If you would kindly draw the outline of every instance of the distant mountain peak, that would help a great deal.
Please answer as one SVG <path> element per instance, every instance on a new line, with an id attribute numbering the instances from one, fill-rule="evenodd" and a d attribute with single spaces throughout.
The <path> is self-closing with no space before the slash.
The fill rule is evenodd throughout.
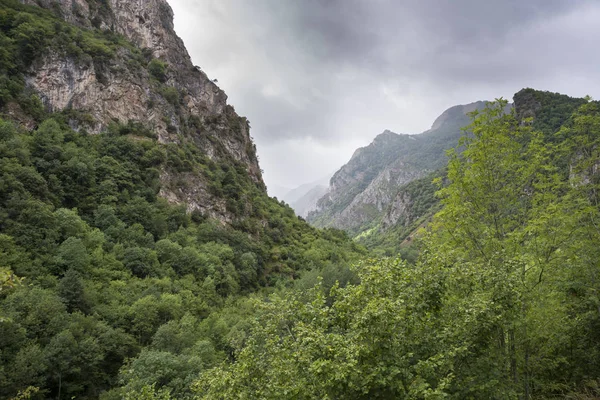
<path id="1" fill-rule="evenodd" d="M 404 135 L 398 134 L 396 133 L 387 129 L 382 132 L 382 133 L 378 135 L 374 138 L 374 142 L 376 141 L 380 141 L 393 140 Z"/>
<path id="2" fill-rule="evenodd" d="M 434 122 L 431 128 L 431 130 L 439 129 L 444 126 L 448 122 L 453 120 L 458 117 L 460 117 L 476 110 L 484 107 L 486 102 L 482 101 L 475 102 L 463 105 L 457 105 L 449 108 L 442 113 Z"/>

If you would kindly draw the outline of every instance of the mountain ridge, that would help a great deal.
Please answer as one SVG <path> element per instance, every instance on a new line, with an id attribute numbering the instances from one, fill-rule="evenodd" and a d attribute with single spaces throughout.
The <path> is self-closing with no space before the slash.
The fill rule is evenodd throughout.
<path id="1" fill-rule="evenodd" d="M 445 165 L 445 150 L 455 147 L 462 132 L 461 128 L 469 123 L 467 114 L 485 106 L 484 100 L 468 104 L 453 106 L 444 111 L 433 123 L 431 129 L 415 135 L 399 134 L 386 130 L 374 138 L 371 144 L 356 150 L 349 162 L 337 171 L 332 178 L 328 193 L 317 202 L 317 209 L 309 214 L 307 220 L 318 227 L 333 227 L 349 231 L 351 235 L 356 235 L 377 225 L 391 203 L 399 187 L 427 175 Z"/>

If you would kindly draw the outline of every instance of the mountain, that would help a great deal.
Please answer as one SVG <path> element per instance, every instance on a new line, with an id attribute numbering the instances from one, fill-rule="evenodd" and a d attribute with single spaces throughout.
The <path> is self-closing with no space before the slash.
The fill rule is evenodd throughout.
<path id="1" fill-rule="evenodd" d="M 317 185 L 310 188 L 306 193 L 296 200 L 289 204 L 295 210 L 296 214 L 302 217 L 307 217 L 310 212 L 316 209 L 318 200 L 326 193 L 328 189 L 326 185 Z"/>
<path id="2" fill-rule="evenodd" d="M 446 169 L 440 169 L 430 174 L 399 187 L 395 196 L 383 214 L 378 225 L 358 238 L 360 242 L 379 254 L 389 256 L 400 253 L 404 257 L 410 260 L 414 260 L 417 253 L 412 249 L 413 239 L 418 228 L 427 225 L 434 213 L 440 210 L 441 206 L 434 193 L 440 188 L 432 183 L 433 179 L 437 179 L 443 182 L 447 181 Z M 535 90 L 528 88 L 516 93 L 513 98 L 513 105 L 516 118 L 522 124 L 531 124 L 534 129 L 544 133 L 546 142 L 555 142 L 559 138 L 556 134 L 560 127 L 568 123 L 574 112 L 581 106 L 586 103 L 586 99 L 574 98 L 561 94 Z M 504 112 L 509 113 L 509 104 Z"/>
<path id="3" fill-rule="evenodd" d="M 328 186 L 331 175 L 328 175 L 312 182 L 306 183 L 299 186 L 293 189 L 288 190 L 288 192 L 281 198 L 285 201 L 290 204 L 291 204 L 297 201 L 309 192 L 314 188 L 318 186 Z"/>
<path id="4" fill-rule="evenodd" d="M 282 198 L 287 203 L 296 211 L 296 214 L 302 217 L 306 217 L 310 211 L 315 210 L 317 202 L 327 191 L 328 184 L 331 176 L 327 176 L 315 181 L 301 185 L 294 189 L 288 191 Z"/>
<path id="5" fill-rule="evenodd" d="M 153 132 L 159 142 L 174 149 L 172 168 L 161 170 L 161 196 L 173 204 L 185 204 L 189 211 L 196 210 L 226 222 L 231 222 L 235 215 L 211 191 L 210 178 L 191 171 L 189 158 L 193 156 L 185 148 L 201 149 L 207 160 L 215 163 L 234 164 L 247 171 L 250 178 L 259 187 L 264 187 L 254 145 L 250 138 L 248 120 L 236 114 L 232 106 L 228 105 L 225 93 L 198 68 L 194 66 L 181 40 L 174 31 L 172 10 L 165 0 L 133 1 L 43 1 L 24 0 L 23 3 L 47 8 L 65 22 L 35 26 L 43 37 L 29 40 L 25 51 L 22 77 L 26 90 L 38 96 L 46 110 L 50 112 L 71 112 L 67 117 L 69 125 L 77 132 L 100 133 L 116 122 L 126 124 L 131 121 Z M 6 113 L 26 127 L 33 127 L 37 123 L 15 102 L 4 108 Z M 176 181 L 185 181 L 187 185 L 177 185 Z"/>
<path id="6" fill-rule="evenodd" d="M 369 146 L 357 150 L 347 164 L 334 174 L 327 193 L 317 203 L 317 209 L 308 215 L 308 221 L 318 227 L 333 227 L 346 230 L 353 235 L 357 235 L 378 225 L 396 196 L 399 187 L 429 174 L 443 167 L 447 160 L 445 151 L 456 146 L 461 135 L 461 128 L 469 124 L 468 113 L 485 107 L 485 102 L 479 102 L 456 106 L 447 110 L 436 119 L 430 129 L 418 135 L 397 134 L 387 130 L 377 136 Z"/>
<path id="7" fill-rule="evenodd" d="M 295 215 L 291 208 L 267 195 L 246 119 L 236 113 L 222 90 L 192 63 L 182 42 L 173 31 L 173 14 L 166 0 L 22 0 L 0 0 L 0 399 L 25 398 L 131 399 L 155 398 L 155 391 L 164 390 L 159 398 L 193 398 L 191 383 L 203 372 L 231 359 L 250 328 L 251 303 L 272 291 L 301 285 L 312 286 L 322 276 L 322 291 L 357 280 L 350 268 L 366 251 L 338 230 L 317 230 Z"/>
<path id="8" fill-rule="evenodd" d="M 267 190 L 270 196 L 278 198 L 279 200 L 284 199 L 285 195 L 291 190 L 289 187 L 286 187 L 278 185 L 268 185 Z"/>

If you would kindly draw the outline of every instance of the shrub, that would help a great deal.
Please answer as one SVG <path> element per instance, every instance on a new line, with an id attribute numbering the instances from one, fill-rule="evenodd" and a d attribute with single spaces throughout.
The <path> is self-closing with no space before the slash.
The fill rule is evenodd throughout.
<path id="1" fill-rule="evenodd" d="M 148 65 L 148 70 L 151 75 L 160 82 L 164 83 L 167 79 L 166 73 L 167 71 L 167 64 L 157 59 L 153 59 Z"/>
<path id="2" fill-rule="evenodd" d="M 175 106 L 179 105 L 180 96 L 179 92 L 176 88 L 172 87 L 163 87 L 161 91 L 161 95 L 170 103 Z"/>

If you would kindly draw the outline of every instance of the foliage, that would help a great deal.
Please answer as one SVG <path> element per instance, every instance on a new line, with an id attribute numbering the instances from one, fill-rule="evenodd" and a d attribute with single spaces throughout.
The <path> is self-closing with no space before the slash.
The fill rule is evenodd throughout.
<path id="1" fill-rule="evenodd" d="M 162 87 L 160 90 L 161 95 L 170 103 L 175 106 L 178 106 L 180 101 L 180 94 L 177 88 L 171 87 Z"/>
<path id="2" fill-rule="evenodd" d="M 160 82 L 163 83 L 167 80 L 167 64 L 164 62 L 157 59 L 152 59 L 148 65 L 148 70 L 151 75 Z"/>
<path id="3" fill-rule="evenodd" d="M 357 268 L 361 283 L 340 288 L 335 285 L 327 294 L 318 288 L 305 293 L 287 292 L 260 303 L 247 340 L 236 348 L 234 360 L 203 372 L 194 386 L 200 399 L 248 398 L 369 398 L 421 399 L 426 398 L 489 398 L 591 398 L 600 372 L 598 287 L 598 195 L 598 166 L 600 162 L 600 105 L 592 102 L 581 107 L 558 133 L 556 144 L 545 140 L 544 134 L 520 123 L 514 115 L 504 115 L 505 101 L 498 101 L 473 117 L 472 136 L 463 137 L 464 152 L 451 154 L 447 184 L 441 184 L 439 194 L 443 206 L 424 238 L 421 257 L 414 267 L 394 260 L 366 261 Z M 568 157 L 572 173 L 566 176 L 556 162 Z"/>
<path id="4" fill-rule="evenodd" d="M 146 385 L 157 384 L 156 389 L 167 388 L 179 397 L 189 394 L 189 385 L 200 371 L 223 359 L 228 346 L 221 340 L 229 328 L 215 327 L 221 334 L 213 335 L 212 328 L 186 336 L 185 330 L 219 310 L 229 297 L 249 293 L 265 286 L 291 286 L 305 271 L 340 270 L 363 252 L 340 231 L 317 231 L 298 219 L 290 208 L 268 198 L 241 168 L 215 164 L 189 149 L 189 168 L 220 189 L 215 193 L 235 205 L 233 226 L 188 214 L 182 206 L 170 205 L 158 197 L 160 168 L 169 168 L 170 148 L 152 140 L 138 140 L 140 136 L 152 137 L 136 124 L 114 125 L 105 133 L 91 136 L 78 134 L 51 117 L 32 132 L 20 130 L 8 122 L 0 121 L 0 253 L 2 257 L 2 343 L 0 396 L 12 396 L 29 385 L 40 388 L 40 397 L 73 396 L 92 399 L 97 393 L 116 387 L 119 375 L 126 390 L 139 390 Z M 252 211 L 246 210 L 244 204 L 252 204 Z M 29 285 L 17 285 L 24 278 Z"/>
<path id="5" fill-rule="evenodd" d="M 536 90 L 529 88 L 522 90 L 515 94 L 514 99 L 517 113 L 517 117 L 521 120 L 528 118 L 533 118 L 532 126 L 537 131 L 544 133 L 547 140 L 552 140 L 553 134 L 559 130 L 571 117 L 574 112 L 581 106 L 586 103 L 586 100 L 581 98 L 573 98 L 562 94 Z"/>
<path id="6" fill-rule="evenodd" d="M 24 400 L 31 399 L 31 397 L 35 394 L 39 392 L 39 389 L 34 387 L 29 387 L 24 390 L 19 392 L 17 396 L 12 399 L 13 400 Z"/>

